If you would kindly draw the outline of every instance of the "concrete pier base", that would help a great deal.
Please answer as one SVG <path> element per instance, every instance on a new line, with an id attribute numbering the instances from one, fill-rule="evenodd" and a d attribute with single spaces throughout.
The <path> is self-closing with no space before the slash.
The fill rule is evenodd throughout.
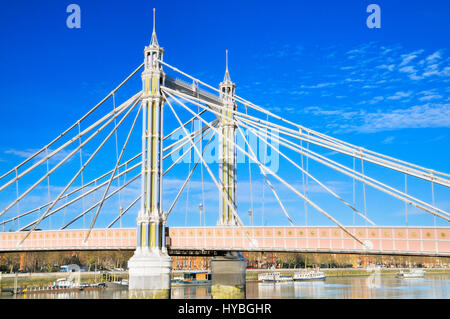
<path id="1" fill-rule="evenodd" d="M 245 299 L 246 295 L 246 270 L 247 262 L 240 252 L 228 252 L 224 255 L 214 257 L 211 261 L 211 291 L 213 299 Z"/>
<path id="2" fill-rule="evenodd" d="M 171 258 L 164 252 L 158 249 L 138 248 L 128 262 L 129 274 L 129 298 L 150 299 L 169 299 L 171 291 L 170 289 L 172 264 Z"/>

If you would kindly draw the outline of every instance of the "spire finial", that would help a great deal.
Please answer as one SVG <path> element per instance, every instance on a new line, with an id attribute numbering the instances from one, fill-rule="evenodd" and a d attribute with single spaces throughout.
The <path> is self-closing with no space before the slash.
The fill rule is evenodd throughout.
<path id="1" fill-rule="evenodd" d="M 225 74 L 224 81 L 228 81 L 231 82 L 231 80 L 228 69 L 228 48 L 226 51 L 226 70 Z"/>
<path id="2" fill-rule="evenodd" d="M 155 31 L 155 11 L 156 11 L 154 7 L 153 10 L 153 33 L 157 33 Z"/>
<path id="3" fill-rule="evenodd" d="M 228 48 L 226 51 L 226 72 L 228 72 Z"/>
<path id="4" fill-rule="evenodd" d="M 155 26 L 156 15 L 155 12 L 156 11 L 154 7 L 153 9 L 153 30 L 152 34 L 151 45 L 158 46 L 159 46 L 156 35 Z"/>

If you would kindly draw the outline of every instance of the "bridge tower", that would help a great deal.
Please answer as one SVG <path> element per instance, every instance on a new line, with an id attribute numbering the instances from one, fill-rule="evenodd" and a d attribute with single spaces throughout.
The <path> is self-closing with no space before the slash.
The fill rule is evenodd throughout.
<path id="1" fill-rule="evenodd" d="M 219 119 L 219 129 L 221 133 L 219 136 L 219 169 L 220 183 L 222 188 L 219 196 L 220 210 L 220 215 L 219 225 L 233 226 L 237 226 L 237 221 L 233 213 L 237 211 L 236 198 L 236 188 L 237 182 L 236 175 L 236 146 L 231 142 L 236 142 L 236 127 L 234 123 L 234 112 L 237 108 L 234 98 L 236 85 L 231 80 L 228 69 L 228 49 L 226 52 L 226 69 L 224 79 L 219 85 L 220 97 L 223 106 Z M 216 256 L 211 261 L 211 275 L 212 283 L 211 292 L 213 298 L 221 299 L 236 298 L 245 298 L 246 272 L 246 268 L 247 262 L 240 252 L 226 252 L 221 256 Z"/>
<path id="2" fill-rule="evenodd" d="M 136 251 L 128 263 L 129 269 L 129 285 L 130 297 L 141 298 L 170 298 L 170 279 L 172 263 L 164 243 L 164 229 L 166 217 L 162 209 L 162 152 L 163 130 L 163 109 L 164 101 L 159 87 L 164 80 L 165 75 L 161 64 L 158 60 L 163 60 L 164 49 L 159 46 L 155 30 L 155 17 L 150 45 L 144 48 L 144 70 L 142 74 L 143 92 L 141 100 L 143 111 L 142 164 L 141 187 L 141 206 L 137 220 L 138 235 Z"/>
<path id="3" fill-rule="evenodd" d="M 237 225 L 233 213 L 233 208 L 236 212 L 236 186 L 237 182 L 236 177 L 236 149 L 234 144 L 228 141 L 236 141 L 236 127 L 233 122 L 234 112 L 237 108 L 234 98 L 236 85 L 231 80 L 228 69 L 228 49 L 226 52 L 226 69 L 224 79 L 219 86 L 220 94 L 220 98 L 224 107 L 221 112 L 219 127 L 221 134 L 219 137 L 219 176 L 222 189 L 219 195 L 220 211 L 220 217 L 219 224 L 224 225 Z"/>

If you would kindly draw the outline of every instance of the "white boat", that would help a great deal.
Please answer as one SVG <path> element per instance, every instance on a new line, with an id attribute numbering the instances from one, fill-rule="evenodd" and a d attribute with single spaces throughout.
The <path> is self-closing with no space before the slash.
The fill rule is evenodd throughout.
<path id="1" fill-rule="evenodd" d="M 266 273 L 260 274 L 258 275 L 258 279 L 259 281 L 268 282 L 278 282 L 293 281 L 292 276 L 286 275 L 282 275 L 278 272 L 272 272 L 270 273 Z"/>
<path id="2" fill-rule="evenodd" d="M 79 285 L 70 279 L 66 278 L 59 278 L 61 279 L 57 279 L 54 283 L 53 281 L 53 287 L 57 288 L 58 289 L 68 289 L 77 288 L 78 286 Z"/>
<path id="3" fill-rule="evenodd" d="M 326 277 L 324 273 L 320 271 L 316 270 L 312 271 L 308 271 L 298 272 L 294 273 L 293 281 L 297 281 L 316 280 L 324 280 Z"/>
<path id="4" fill-rule="evenodd" d="M 397 277 L 402 278 L 421 278 L 425 276 L 425 271 L 421 269 L 410 269 L 409 272 L 404 272 L 401 270 L 397 275 Z"/>

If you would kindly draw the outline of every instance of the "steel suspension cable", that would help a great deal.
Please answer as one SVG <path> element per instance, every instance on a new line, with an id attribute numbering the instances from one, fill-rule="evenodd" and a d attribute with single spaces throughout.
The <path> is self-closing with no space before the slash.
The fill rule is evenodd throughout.
<path id="1" fill-rule="evenodd" d="M 50 177 L 48 176 L 47 178 L 48 194 L 48 199 L 49 203 L 51 201 L 50 188 Z M 47 158 L 46 165 L 47 173 L 48 175 L 49 168 L 49 162 Z M 49 229 L 52 229 L 51 219 L 49 219 Z M 46 155 L 48 158 L 48 148 L 46 148 Z"/>
<path id="2" fill-rule="evenodd" d="M 48 144 L 41 149 L 9 171 L 0 176 L 0 180 L 14 171 L 14 170 L 19 168 L 37 156 L 52 145 L 69 132 L 91 114 L 109 98 L 112 94 L 118 90 L 135 74 L 145 65 L 143 63 L 138 67 L 122 82 L 103 99 L 76 122 L 73 124 L 56 138 Z"/>
<path id="3" fill-rule="evenodd" d="M 365 183 L 362 183 L 363 189 L 363 196 L 364 210 L 364 214 L 367 219 L 367 212 L 366 200 L 366 196 Z M 364 162 L 361 158 L 361 167 L 362 175 L 364 178 Z M 366 221 L 366 228 L 367 226 L 367 220 Z"/>
<path id="4" fill-rule="evenodd" d="M 39 224 L 42 220 L 59 200 L 63 196 L 66 191 L 72 184 L 79 175 L 85 168 L 95 156 L 98 152 L 109 139 L 111 136 L 117 129 L 127 117 L 134 108 L 137 102 L 135 102 L 129 109 L 119 122 L 107 136 L 104 140 L 90 157 L 79 171 L 75 175 L 72 179 L 65 187 L 58 196 L 47 209 L 46 211 L 32 228 L 32 229 L 28 231 L 18 244 L 20 246 Z M 89 139 L 88 140 L 82 143 L 86 143 Z M 114 120 L 117 117 L 113 117 Z"/>
<path id="5" fill-rule="evenodd" d="M 192 144 L 191 146 L 172 163 L 171 166 L 166 169 L 162 175 L 164 176 L 165 175 L 174 167 L 189 153 L 190 153 L 193 148 Z M 195 144 L 199 144 L 201 142 L 204 135 L 207 135 L 209 128 L 207 128 L 200 137 L 195 143 Z"/>
<path id="6" fill-rule="evenodd" d="M 98 201 L 97 203 L 93 205 L 85 211 L 80 214 L 73 219 L 69 222 L 60 228 L 61 230 L 66 228 L 69 226 L 84 215 L 91 211 L 99 205 L 101 201 Z M 123 184 L 120 188 L 114 190 L 114 191 L 107 195 L 108 196 L 104 199 L 107 200 L 126 187 L 136 180 L 141 176 L 141 172 L 134 177 L 128 181 L 129 182 Z"/>
<path id="7" fill-rule="evenodd" d="M 49 202 L 45 204 L 21 214 L 17 217 L 14 217 L 10 219 L 6 220 L 0 222 L 0 226 L 2 223 L 3 225 L 9 222 L 13 221 L 18 218 L 21 218 L 35 212 L 40 210 L 50 205 L 51 203 L 51 199 Z M 85 188 L 89 186 L 93 183 L 94 183 L 94 187 L 92 191 L 92 188 L 88 193 L 84 193 L 84 195 L 78 197 L 78 198 L 82 198 L 82 197 L 87 195 L 93 191 L 94 190 L 99 189 L 95 186 L 97 186 L 96 182 L 99 180 L 112 173 L 112 170 L 108 172 L 85 184 L 84 187 Z M 83 188 L 79 187 L 75 189 L 68 193 L 63 196 L 65 199 L 67 205 L 67 201 L 68 197 L 74 194 L 82 189 Z M 127 161 L 126 163 L 122 164 L 122 166 L 127 164 L 127 163 L 131 162 L 135 159 L 141 155 L 139 154 L 132 158 Z M 125 172 L 124 173 L 128 172 L 127 168 L 125 168 Z M 106 184 L 106 182 L 103 184 L 102 185 Z"/>
<path id="8" fill-rule="evenodd" d="M 270 181 L 267 176 L 262 167 L 261 162 L 258 161 L 257 164 L 261 171 L 268 185 L 272 191 L 280 206 L 283 212 L 291 225 L 292 226 L 294 226 L 292 220 L 286 210 L 277 193 L 275 189 Z M 244 135 L 240 126 L 237 126 L 238 129 L 240 133 L 244 140 L 244 141 L 248 148 L 251 155 L 256 158 L 255 154 L 253 150 Z M 267 144 L 266 147 L 267 149 Z"/>
<path id="9" fill-rule="evenodd" d="M 173 209 L 179 197 L 183 191 L 185 187 L 189 181 L 194 171 L 199 163 L 200 163 L 201 159 L 197 159 L 196 163 L 189 173 L 182 186 L 179 190 L 174 200 L 170 206 L 168 211 L 167 212 L 167 216 L 169 216 L 169 215 Z M 202 156 L 203 155 L 211 141 L 214 136 L 214 133 L 213 133 L 210 138 L 202 152 Z"/>
<path id="10" fill-rule="evenodd" d="M 303 154 L 320 163 L 351 177 L 355 177 L 359 181 L 367 184 L 390 195 L 403 200 L 408 200 L 409 203 L 423 210 L 449 221 L 450 219 L 436 212 L 437 211 L 446 215 L 450 216 L 450 214 L 436 207 L 432 207 L 431 205 L 409 195 L 403 193 L 387 185 L 367 176 L 362 177 L 361 173 L 354 171 L 347 167 L 312 151 L 308 153 L 298 149 L 297 146 L 290 141 L 278 136 L 277 137 L 273 136 L 281 144 L 295 151 Z M 431 210 L 424 206 L 428 206 L 435 210 Z"/>
<path id="11" fill-rule="evenodd" d="M 80 150 L 79 148 L 80 158 L 80 168 L 84 167 L 83 166 L 82 152 L 81 141 L 81 136 L 79 139 Z M 81 174 L 81 179 L 82 195 L 83 193 L 83 187 L 84 183 L 83 172 Z M 84 211 L 84 197 L 83 195 L 82 202 L 82 211 Z M 78 123 L 78 128 L 79 134 L 80 136 L 81 130 L 80 123 L 79 125 Z M 85 227 L 85 220 L 83 217 L 83 230 Z M 115 125 L 116 123 L 116 118 L 114 121 Z M 50 218 L 49 219 L 50 221 Z"/>
<path id="12" fill-rule="evenodd" d="M 190 185 L 191 185 L 189 181 L 188 183 L 188 188 L 186 194 L 186 198 L 185 215 L 185 226 L 187 226 L 188 215 L 189 197 Z M 190 150 L 189 153 L 189 159 L 188 168 L 188 172 L 190 172 L 191 168 L 191 162 L 192 158 Z M 194 121 L 192 121 L 191 124 L 191 133 L 193 130 L 193 125 Z M 194 145 L 196 144 L 192 144 L 192 148 Z"/>
<path id="13" fill-rule="evenodd" d="M 249 158 L 248 159 L 249 174 L 250 188 L 250 193 L 251 211 L 251 221 L 253 227 L 253 217 L 254 211 L 253 194 L 252 181 L 251 166 L 251 162 Z M 249 140 L 249 131 L 247 128 L 247 140 Z M 247 111 L 247 106 L 245 106 L 246 113 L 247 115 L 248 109 Z"/>
<path id="14" fill-rule="evenodd" d="M 353 206 L 356 207 L 356 201 L 355 184 L 355 179 L 353 176 L 353 189 L 352 193 L 353 197 Z M 355 171 L 355 161 L 356 161 L 355 157 L 353 157 L 353 171 Z M 355 212 L 353 212 L 353 224 L 355 227 Z"/>
<path id="15" fill-rule="evenodd" d="M 19 192 L 19 188 L 17 176 L 17 167 L 16 169 L 16 193 L 17 209 L 17 216 L 21 215 L 20 214 Z M 20 221 L 21 220 L 17 219 L 17 225 L 18 223 L 17 229 L 21 228 L 20 227 Z M 0 216 L 2 215 L 1 213 Z"/>
<path id="16" fill-rule="evenodd" d="M 232 97 L 234 100 L 251 107 L 256 110 L 293 126 L 298 129 L 302 129 L 315 135 L 332 142 L 338 144 L 352 148 L 355 148 L 359 150 L 363 148 L 361 148 L 353 145 L 349 143 L 318 132 L 307 128 L 301 125 L 295 123 L 291 121 L 287 120 L 248 101 L 236 95 Z M 364 149 L 367 152 L 373 154 L 377 156 L 386 158 L 392 160 L 424 170 L 425 170 L 432 174 L 432 173 L 450 177 L 450 174 L 448 174 L 421 167 L 417 165 L 403 161 L 372 151 Z M 198 84 L 201 84 L 219 93 L 222 93 L 218 89 L 200 80 L 195 78 L 184 72 L 176 68 L 163 61 L 159 60 L 159 62 L 177 72 L 193 80 Z M 223 94 L 228 95 L 227 92 Z"/>
<path id="17" fill-rule="evenodd" d="M 166 170 L 162 175 L 164 176 L 165 175 L 182 160 L 186 155 L 190 153 L 193 148 L 193 147 L 191 144 L 188 149 L 181 154 Z M 200 138 L 194 143 L 197 144 L 201 142 L 204 135 L 207 134 L 207 133 L 209 129 L 207 126 L 206 128 L 200 136 Z M 166 159 L 168 155 L 166 155 L 164 159 Z M 190 144 L 188 140 L 187 143 L 189 143 Z M 212 124 L 214 122 L 213 120 Z M 216 125 L 214 124 L 213 124 L 214 126 Z"/>
<path id="18" fill-rule="evenodd" d="M 115 145 L 116 157 L 116 161 L 118 161 L 118 155 L 119 157 L 118 150 L 118 142 L 117 129 L 114 134 L 115 136 Z M 121 201 L 121 195 L 119 191 L 118 196 L 118 200 L 119 216 L 121 213 L 122 208 Z M 116 111 L 115 96 L 115 94 L 114 93 L 112 97 L 113 103 L 113 108 L 114 112 Z M 118 178 L 117 181 L 117 186 L 119 189 L 120 185 L 120 178 Z M 114 124 L 116 125 L 116 120 L 115 118 Z M 83 223 L 83 228 L 85 228 L 84 225 Z M 84 222 L 84 218 L 83 216 L 83 220 Z M 84 208 L 83 209 L 84 211 Z"/>
<path id="19" fill-rule="evenodd" d="M 205 202 L 204 197 L 204 180 L 203 171 L 203 167 L 202 164 L 200 168 L 201 178 L 201 182 L 202 200 L 202 207 L 200 211 L 200 214 L 202 213 L 202 209 L 203 211 L 204 222 L 203 224 L 206 226 L 205 220 L 206 210 Z M 201 140 L 201 148 L 203 151 L 203 133 L 200 138 Z M 200 112 L 199 105 L 197 108 L 197 114 L 201 113 Z M 200 215 L 200 226 L 202 226 L 202 221 L 201 218 L 202 216 Z M 202 150 L 202 157 L 204 153 Z"/>
<path id="20" fill-rule="evenodd" d="M 348 230 L 341 224 L 329 214 L 308 198 L 303 198 L 303 195 L 294 188 L 288 183 L 269 168 L 267 166 L 263 165 L 264 170 L 273 176 L 281 182 L 300 197 L 307 201 L 311 205 L 327 217 L 346 233 L 365 247 L 366 247 L 365 243 L 364 243 L 357 237 Z M 226 136 L 222 137 L 226 139 L 245 155 L 252 158 L 253 161 L 257 162 L 257 160 L 233 141 Z M 187 110 L 192 113 L 195 113 L 186 106 L 174 96 L 168 92 L 166 93 L 171 97 Z M 221 133 L 215 129 L 211 127 L 212 130 L 219 134 Z M 205 123 L 208 123 L 200 117 L 199 119 Z M 170 102 L 168 102 L 168 103 L 170 107 Z M 218 186 L 219 190 L 221 188 Z"/>
<path id="21" fill-rule="evenodd" d="M 115 223 L 116 222 L 130 209 L 140 200 L 142 196 L 140 194 L 125 210 L 121 211 L 120 215 L 115 218 L 106 228 L 111 228 Z M 120 227 L 121 229 L 121 226 Z"/>
<path id="22" fill-rule="evenodd" d="M 36 187 L 51 174 L 69 159 L 79 150 L 80 146 L 78 146 L 75 150 L 71 151 L 67 156 L 52 168 L 47 174 L 42 177 L 34 184 L 30 187 L 23 193 L 13 202 L 0 212 L 0 217 L 5 213 Z M 124 108 L 121 110 L 104 124 L 87 139 L 81 144 L 81 147 L 88 143 L 92 139 L 98 134 L 107 126 L 110 124 L 113 119 L 123 113 L 127 109 Z M 18 180 L 16 177 L 16 181 Z"/>
<path id="23" fill-rule="evenodd" d="M 68 198 L 66 195 L 66 203 L 53 210 L 48 213 L 43 219 L 49 218 L 51 216 L 64 209 L 65 210 L 69 206 L 76 202 L 82 198 L 90 194 L 95 192 L 100 189 L 108 183 L 108 181 L 105 181 L 100 184 L 96 185 L 91 189 L 87 191 L 84 195 L 81 195 L 69 201 L 68 202 Z M 137 163 L 130 168 L 126 171 L 121 173 L 114 177 L 114 181 L 115 180 L 120 177 L 127 172 L 131 171 L 139 167 L 140 163 Z M 21 231 L 25 230 L 32 225 L 33 225 L 40 219 L 38 218 L 32 222 L 22 228 Z M 65 217 L 65 212 L 63 222 L 62 224 L 64 225 Z M 39 210 L 43 208 L 42 205 L 39 209 Z"/>
<path id="24" fill-rule="evenodd" d="M 203 164 L 207 170 L 210 176 L 214 182 L 219 191 L 222 189 L 210 169 L 208 165 L 204 160 L 196 146 L 194 146 L 194 149 L 200 158 Z M 225 195 L 224 197 L 234 216 L 239 225 L 243 225 L 243 224 L 238 215 L 232 203 L 230 203 L 228 193 L 226 197 Z M 175 101 L 186 109 L 197 118 L 208 125 L 212 130 L 216 131 L 216 129 L 212 128 L 205 120 L 198 116 L 188 108 L 180 101 L 175 97 L 171 94 L 167 92 L 168 93 L 170 97 L 174 98 Z M 182 125 L 181 121 L 178 116 L 171 104 L 169 100 L 164 93 L 163 89 L 163 94 L 166 99 L 167 102 L 175 116 L 180 125 Z M 186 137 L 188 134 L 185 128 L 183 127 Z M 190 140 L 192 144 L 194 144 L 191 138 Z"/>
<path id="25" fill-rule="evenodd" d="M 106 196 L 109 190 L 111 184 L 120 164 L 120 162 L 127 146 L 131 135 L 133 131 L 138 118 L 142 108 L 142 103 L 141 103 L 135 117 L 125 142 L 124 143 L 121 151 L 119 156 L 117 158 L 115 166 L 112 174 L 110 178 L 107 186 L 103 194 L 102 199 L 92 220 L 88 231 L 84 239 L 84 243 L 86 243 L 94 226 L 103 205 Z M 117 187 L 120 188 L 120 185 Z M 119 195 L 120 197 L 120 193 L 119 191 Z M 120 203 L 119 201 L 119 205 L 121 205 Z M 128 114 L 124 115 L 127 116 Z M 117 132 L 117 130 L 114 131 Z"/>
<path id="26" fill-rule="evenodd" d="M 331 192 L 332 194 L 342 201 L 347 205 L 353 209 L 355 212 L 355 210 L 357 211 L 354 207 L 350 205 L 341 198 L 338 196 L 333 192 Z M 324 187 L 330 192 L 331 190 L 321 183 L 316 178 L 315 180 L 323 187 Z M 206 108 L 203 105 L 199 104 L 198 105 L 200 106 L 204 108 Z M 312 177 L 307 171 L 304 173 L 309 174 L 308 176 Z M 215 111 L 211 111 L 214 113 L 215 113 Z M 370 222 L 373 224 L 373 223 L 371 220 Z M 270 144 L 267 145 L 271 146 Z M 358 214 L 360 214 L 359 211 Z M 182 98 L 184 98 L 183 96 Z M 302 171 L 304 171 L 303 169 Z M 308 149 L 309 151 L 309 148 Z"/>
<path id="27" fill-rule="evenodd" d="M 13 183 L 17 180 L 21 178 L 44 162 L 58 153 L 65 148 L 70 145 L 74 142 L 78 140 L 79 136 L 77 135 L 52 152 L 47 156 L 38 161 L 17 176 L 0 187 L 0 191 L 4 190 L 7 187 Z M 81 136 L 83 136 L 107 120 L 109 124 L 110 123 L 108 119 L 114 118 L 115 114 L 112 112 L 110 112 L 104 116 L 96 122 L 88 127 L 82 132 Z M 130 106 L 130 105 L 136 98 L 140 96 L 141 92 L 139 92 L 132 97 L 120 106 L 120 110 L 117 112 L 121 112 L 123 111 Z M 97 129 L 96 133 L 102 129 Z"/>
<path id="28" fill-rule="evenodd" d="M 265 192 L 264 193 L 265 188 L 265 184 L 263 180 L 262 191 L 262 226 L 264 226 L 264 222 L 265 204 L 264 198 Z M 266 165 L 267 146 L 267 145 L 268 144 L 265 144 L 264 153 L 264 157 L 263 162 L 264 160 L 264 165 Z M 268 120 L 268 115 L 267 117 L 267 122 Z M 261 171 L 263 173 L 264 173 L 262 169 Z"/>
<path id="29" fill-rule="evenodd" d="M 371 220 L 367 218 L 360 212 L 354 207 L 356 206 L 350 204 L 324 184 L 308 172 L 302 167 L 301 167 L 297 164 L 291 159 L 287 156 L 281 152 L 275 147 L 269 143 L 267 145 L 269 146 L 275 151 L 287 160 L 304 174 L 306 174 L 306 175 L 317 183 L 327 191 L 342 202 L 353 210 L 353 213 L 356 213 L 373 225 L 376 225 Z M 250 128 L 249 128 L 253 133 L 254 134 L 261 137 L 262 133 Z M 242 126 L 247 127 L 248 127 L 245 123 L 238 121 Z M 304 195 L 306 198 L 306 196 L 304 191 Z M 305 218 L 305 222 L 306 224 L 306 220 Z"/>
<path id="30" fill-rule="evenodd" d="M 364 182 L 395 197 L 400 197 L 396 195 L 386 189 L 389 189 L 400 194 L 401 196 L 405 196 L 418 202 L 422 204 L 412 203 L 413 205 L 422 209 L 426 211 L 434 214 L 435 213 L 419 205 L 432 206 L 419 200 L 411 196 L 406 195 L 395 189 L 371 178 L 368 179 L 378 184 L 382 185 L 381 187 L 377 186 L 364 179 L 357 179 Z M 342 172 L 342 171 L 335 167 L 340 166 L 347 170 L 351 170 L 350 169 L 342 165 L 324 157 L 314 152 L 307 150 L 312 153 L 318 156 L 316 157 L 308 153 L 308 156 L 319 162 L 335 169 Z M 191 97 L 186 97 L 186 95 L 182 93 L 177 92 L 167 88 L 163 87 L 168 93 L 175 92 L 179 96 L 185 100 L 198 105 L 203 108 L 213 111 L 204 106 L 193 101 Z M 330 161 L 336 165 L 336 166 L 324 163 L 316 158 L 318 157 L 324 158 L 328 161 Z M 237 119 L 240 119 L 252 124 L 257 125 L 261 123 L 254 123 L 238 116 L 237 115 Z M 437 208 L 433 208 L 442 213 L 450 216 L 447 212 Z M 200 100 L 201 102 L 208 105 L 213 105 L 209 102 Z M 299 137 L 285 132 L 284 134 L 297 138 Z M 439 214 L 436 215 L 449 221 L 449 219 Z M 293 143 L 281 137 L 277 137 L 278 139 L 282 139 L 290 143 Z M 220 109 L 220 105 L 214 104 L 216 108 Z M 352 174 L 360 174 L 359 172 L 353 171 Z M 263 122 L 263 120 L 257 119 L 258 122 Z M 232 113 L 236 111 L 231 110 Z M 349 175 L 347 172 L 343 173 Z M 354 156 L 354 153 L 351 154 Z M 293 146 L 297 147 L 296 145 Z M 294 150 L 297 151 L 297 149 Z"/>

